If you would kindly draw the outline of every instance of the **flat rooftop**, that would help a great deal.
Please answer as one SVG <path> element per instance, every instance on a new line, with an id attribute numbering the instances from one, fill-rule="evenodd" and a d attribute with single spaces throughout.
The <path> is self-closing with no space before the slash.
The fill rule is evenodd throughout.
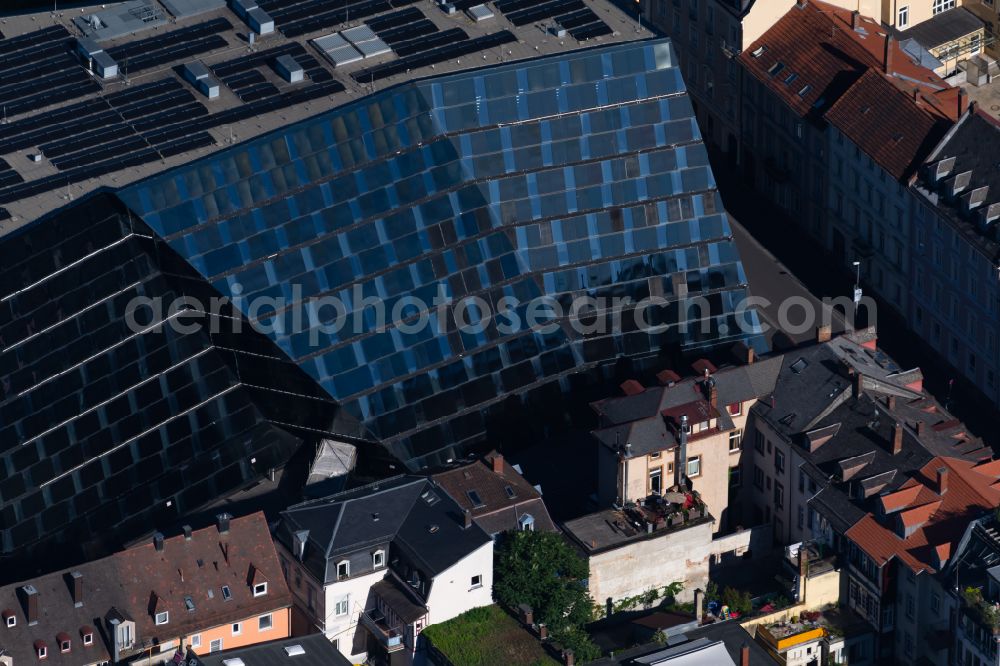
<path id="1" fill-rule="evenodd" d="M 594 554 L 613 549 L 638 541 L 662 537 L 694 526 L 712 522 L 713 518 L 706 512 L 700 517 L 688 519 L 676 525 L 665 524 L 650 531 L 624 511 L 616 509 L 606 509 L 566 522 L 563 526 L 564 531 L 588 554 Z"/>
<path id="2" fill-rule="evenodd" d="M 4 100 L 0 123 L 0 236 L 61 207 L 99 188 L 117 188 L 349 102 L 367 94 L 417 78 L 653 36 L 634 19 L 605 0 L 552 0 L 540 3 L 523 0 L 498 0 L 494 17 L 476 22 L 463 11 L 478 1 L 456 0 L 451 15 L 432 0 L 390 3 L 352 2 L 346 9 L 328 10 L 323 0 L 262 0 L 257 4 L 275 19 L 276 32 L 249 40 L 247 23 L 229 8 L 211 8 L 212 3 L 183 2 L 186 11 L 209 9 L 180 17 L 169 15 L 178 5 L 150 0 L 167 18 L 131 34 L 110 39 L 93 38 L 118 63 L 118 75 L 104 81 L 75 55 L 76 38 L 84 36 L 78 19 L 117 12 L 135 6 L 134 1 L 0 18 L 0 99 Z M 338 66 L 311 40 L 366 24 L 378 39 L 347 46 L 360 56 L 355 61 Z M 182 78 L 181 65 L 200 60 L 220 82 L 220 97 L 210 100 Z M 286 83 L 273 66 L 280 55 L 292 55 L 305 71 L 306 82 Z M 378 53 L 377 40 L 389 45 L 391 51 L 361 58 L 364 53 Z M 566 32 L 552 30 L 558 20 Z"/>

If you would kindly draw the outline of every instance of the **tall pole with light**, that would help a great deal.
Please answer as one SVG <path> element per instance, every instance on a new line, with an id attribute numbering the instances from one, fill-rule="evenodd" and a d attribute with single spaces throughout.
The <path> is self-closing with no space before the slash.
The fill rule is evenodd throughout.
<path id="1" fill-rule="evenodd" d="M 859 306 L 862 296 L 862 290 L 860 286 L 860 271 L 861 261 L 852 261 L 856 271 L 856 281 L 854 286 L 853 301 L 854 302 L 855 318 L 857 315 Z"/>

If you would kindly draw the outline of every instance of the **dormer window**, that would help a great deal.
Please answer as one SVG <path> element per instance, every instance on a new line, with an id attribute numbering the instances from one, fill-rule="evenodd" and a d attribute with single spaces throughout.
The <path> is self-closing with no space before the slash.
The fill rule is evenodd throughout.
<path id="1" fill-rule="evenodd" d="M 169 620 L 169 612 L 164 611 L 156 613 L 154 619 L 156 625 L 164 625 L 168 624 Z"/>
<path id="2" fill-rule="evenodd" d="M 44 642 L 40 640 L 36 640 L 34 644 L 36 655 L 39 660 L 43 660 L 47 658 L 47 646 Z"/>
<path id="3" fill-rule="evenodd" d="M 385 563 L 385 552 L 382 550 L 375 550 L 372 555 L 373 564 L 373 568 L 378 569 L 384 567 Z"/>
<path id="4" fill-rule="evenodd" d="M 350 566 L 349 561 L 344 560 L 337 564 L 337 580 L 343 580 L 348 578 L 350 574 Z"/>
<path id="5" fill-rule="evenodd" d="M 82 633 L 82 641 L 84 646 L 91 646 L 93 643 L 93 629 L 85 628 Z"/>
<path id="6" fill-rule="evenodd" d="M 253 586 L 253 596 L 256 597 L 263 596 L 267 594 L 267 583 L 263 582 L 257 584 Z"/>
<path id="7" fill-rule="evenodd" d="M 7 609 L 2 612 L 2 617 L 4 625 L 8 628 L 14 628 L 17 623 L 17 619 L 15 614 L 13 610 Z"/>
<path id="8" fill-rule="evenodd" d="M 57 637 L 60 653 L 69 653 L 71 650 L 71 639 L 67 634 L 61 633 Z"/>
<path id="9" fill-rule="evenodd" d="M 527 513 L 522 515 L 519 519 L 519 526 L 522 531 L 534 531 L 534 519 L 532 515 Z"/>

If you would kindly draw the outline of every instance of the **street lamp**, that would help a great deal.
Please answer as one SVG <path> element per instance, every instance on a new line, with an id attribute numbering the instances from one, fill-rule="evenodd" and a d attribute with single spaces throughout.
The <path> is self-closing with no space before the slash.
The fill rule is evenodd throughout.
<path id="1" fill-rule="evenodd" d="M 857 316 L 858 309 L 862 296 L 862 290 L 860 286 L 860 271 L 861 261 L 853 261 L 852 263 L 856 270 L 856 281 L 854 286 L 853 303 L 854 301 L 855 316 Z"/>

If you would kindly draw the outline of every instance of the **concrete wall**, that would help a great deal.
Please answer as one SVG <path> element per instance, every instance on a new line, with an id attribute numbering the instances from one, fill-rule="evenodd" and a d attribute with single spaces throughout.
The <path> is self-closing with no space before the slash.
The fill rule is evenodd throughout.
<path id="1" fill-rule="evenodd" d="M 493 564 L 493 541 L 489 541 L 478 549 L 433 579 L 427 602 L 429 624 L 443 623 L 470 609 L 492 604 Z M 473 588 L 471 584 L 472 576 L 482 576 L 481 586 Z"/>
<path id="2" fill-rule="evenodd" d="M 597 603 L 604 604 L 609 598 L 615 601 L 640 594 L 652 588 L 661 588 L 675 581 L 683 583 L 684 589 L 678 597 L 679 601 L 691 601 L 696 588 L 704 589 L 708 581 L 711 545 L 712 523 L 706 522 L 684 529 L 667 532 L 660 537 L 632 542 L 616 549 L 592 555 L 588 558 L 590 568 L 589 591 Z"/>
<path id="3" fill-rule="evenodd" d="M 226 624 L 200 632 L 200 646 L 192 649 L 198 655 L 209 654 L 212 640 L 221 640 L 223 649 L 227 650 L 285 638 L 291 635 L 290 607 L 244 619 L 240 623 L 240 630 L 238 634 L 233 633 L 233 624 Z M 259 630 L 259 620 L 263 615 L 271 615 L 271 625 L 269 629 Z M 186 645 L 191 645 L 193 634 L 184 641 Z"/>
<path id="4" fill-rule="evenodd" d="M 748 551 L 752 560 L 767 554 L 772 550 L 773 534 L 770 523 L 752 527 L 713 539 L 710 546 L 710 552 L 713 564 L 724 565 L 743 557 Z"/>

